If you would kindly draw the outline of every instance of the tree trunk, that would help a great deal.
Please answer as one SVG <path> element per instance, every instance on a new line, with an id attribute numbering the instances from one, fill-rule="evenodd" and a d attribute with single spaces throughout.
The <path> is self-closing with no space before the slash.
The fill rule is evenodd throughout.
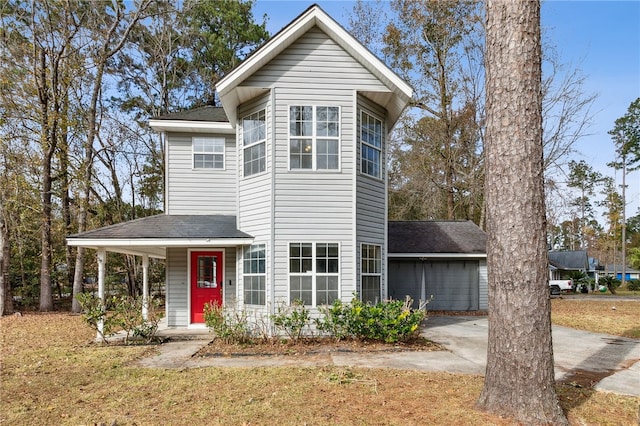
<path id="1" fill-rule="evenodd" d="M 489 337 L 485 383 L 478 402 L 480 408 L 496 414 L 513 418 L 525 424 L 568 424 L 559 404 L 555 389 L 548 281 L 548 263 L 543 185 L 543 164 L 541 87 L 540 3 L 533 1 L 517 1 L 487 0 L 486 57 L 487 128 L 486 139 L 486 178 L 489 290 Z"/>
<path id="2" fill-rule="evenodd" d="M 14 310 L 10 279 L 9 278 L 10 249 L 9 242 L 9 236 L 8 229 L 4 214 L 4 207 L 2 199 L 0 199 L 0 316 L 13 314 Z"/>

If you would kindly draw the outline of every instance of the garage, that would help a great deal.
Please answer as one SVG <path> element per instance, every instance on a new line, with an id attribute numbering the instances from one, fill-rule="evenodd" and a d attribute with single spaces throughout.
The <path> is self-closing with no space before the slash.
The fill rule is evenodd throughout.
<path id="1" fill-rule="evenodd" d="M 388 269 L 389 297 L 395 299 L 404 299 L 408 294 L 414 301 L 414 307 L 418 308 L 418 301 L 432 298 L 426 309 L 442 311 L 478 311 L 487 310 L 486 234 L 470 221 L 408 221 L 396 222 L 389 222 L 389 254 Z"/>

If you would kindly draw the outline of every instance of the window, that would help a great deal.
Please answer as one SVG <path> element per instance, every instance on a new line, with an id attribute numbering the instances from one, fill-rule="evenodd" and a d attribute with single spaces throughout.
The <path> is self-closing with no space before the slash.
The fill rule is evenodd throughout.
<path id="1" fill-rule="evenodd" d="M 242 119 L 243 140 L 244 174 L 245 177 L 266 171 L 266 114 L 265 110 L 261 110 Z"/>
<path id="2" fill-rule="evenodd" d="M 255 244 L 244 248 L 243 256 L 243 274 L 244 296 L 244 303 L 252 305 L 265 305 L 266 298 L 265 293 L 266 265 L 265 244 Z"/>
<path id="3" fill-rule="evenodd" d="M 192 141 L 193 157 L 193 167 L 199 169 L 224 169 L 224 156 L 225 142 L 224 138 L 193 137 Z"/>
<path id="4" fill-rule="evenodd" d="M 362 244 L 361 249 L 361 298 L 363 302 L 367 302 L 376 303 L 380 301 L 381 295 L 381 246 L 377 245 Z"/>
<path id="5" fill-rule="evenodd" d="M 290 129 L 289 136 L 290 170 L 337 170 L 339 166 L 339 107 L 315 106 L 290 106 Z"/>
<path id="6" fill-rule="evenodd" d="M 300 300 L 306 305 L 314 306 L 328 304 L 332 304 L 338 297 L 339 269 L 339 245 L 335 243 L 290 243 L 289 247 L 290 301 Z"/>
<path id="7" fill-rule="evenodd" d="M 382 121 L 364 112 L 361 113 L 360 135 L 361 147 L 360 145 L 361 167 L 361 173 L 369 175 L 377 178 L 381 178 L 382 137 Z"/>

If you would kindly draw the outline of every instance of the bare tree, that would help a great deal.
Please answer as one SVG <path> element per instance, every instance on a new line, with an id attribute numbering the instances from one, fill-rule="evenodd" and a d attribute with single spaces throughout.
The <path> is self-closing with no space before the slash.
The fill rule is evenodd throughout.
<path id="1" fill-rule="evenodd" d="M 559 405 L 555 389 L 549 294 L 543 171 L 540 3 L 533 1 L 517 2 L 486 0 L 486 106 L 487 110 L 486 157 L 486 178 L 489 290 L 489 337 L 485 383 L 478 402 L 479 408 L 513 418 L 525 424 L 569 424 Z"/>

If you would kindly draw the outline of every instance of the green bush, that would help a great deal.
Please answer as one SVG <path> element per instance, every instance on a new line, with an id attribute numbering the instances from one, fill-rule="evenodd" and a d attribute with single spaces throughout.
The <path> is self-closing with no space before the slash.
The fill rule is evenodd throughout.
<path id="1" fill-rule="evenodd" d="M 283 331 L 291 340 L 298 341 L 302 335 L 302 331 L 310 324 L 310 311 L 306 309 L 302 301 L 300 300 L 294 300 L 290 306 L 281 305 L 277 307 L 277 312 L 271 316 L 274 325 L 279 331 Z"/>
<path id="2" fill-rule="evenodd" d="M 613 276 L 605 275 L 599 279 L 599 285 L 603 285 L 607 287 L 611 294 L 616 294 L 616 289 L 621 285 L 621 281 L 614 277 Z"/>
<path id="3" fill-rule="evenodd" d="M 640 280 L 631 280 L 627 282 L 627 286 L 628 290 L 633 291 L 640 291 Z"/>
<path id="4" fill-rule="evenodd" d="M 222 306 L 215 304 L 205 303 L 204 310 L 204 318 L 206 326 L 214 333 L 216 337 L 222 340 L 226 343 L 238 343 L 242 344 L 250 341 L 251 335 L 247 314 L 245 310 L 230 312 L 226 312 Z"/>
<path id="5" fill-rule="evenodd" d="M 412 301 L 409 297 L 406 301 L 391 300 L 373 305 L 364 303 L 355 297 L 349 304 L 344 304 L 338 300 L 332 306 L 321 309 L 324 318 L 316 320 L 316 325 L 319 330 L 330 334 L 337 339 L 349 337 L 366 340 L 373 340 L 391 343 L 408 340 L 419 333 L 420 324 L 424 319 L 426 314 L 425 310 L 411 310 Z"/>

